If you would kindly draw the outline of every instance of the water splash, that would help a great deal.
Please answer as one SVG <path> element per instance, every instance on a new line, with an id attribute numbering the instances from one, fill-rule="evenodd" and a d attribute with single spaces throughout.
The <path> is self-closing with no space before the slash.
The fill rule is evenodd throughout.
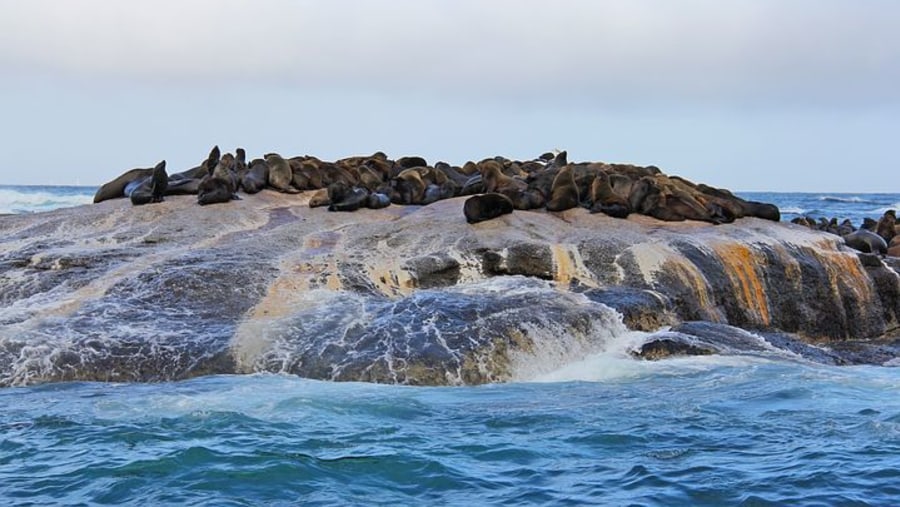
<path id="1" fill-rule="evenodd" d="M 473 384 L 529 377 L 558 367 L 602 348 L 608 338 L 627 332 L 618 313 L 581 295 L 560 291 L 551 282 L 511 275 L 440 290 L 421 290 L 411 295 L 396 299 L 373 295 L 311 291 L 295 303 L 295 311 L 269 320 L 244 324 L 232 344 L 239 370 L 245 372 L 268 371 L 332 380 L 359 380 L 413 384 Z"/>

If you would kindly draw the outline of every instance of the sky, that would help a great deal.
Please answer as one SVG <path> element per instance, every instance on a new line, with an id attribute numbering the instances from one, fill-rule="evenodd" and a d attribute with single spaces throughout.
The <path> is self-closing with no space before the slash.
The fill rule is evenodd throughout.
<path id="1" fill-rule="evenodd" d="M 310 154 L 326 160 L 381 151 L 394 158 L 410 154 L 457 164 L 497 155 L 526 161 L 552 149 L 567 149 L 570 161 L 599 161 L 657 165 L 666 173 L 738 191 L 900 192 L 900 32 L 900 2 L 889 0 L 170 0 L 124 2 L 115 0 L 0 0 L 0 143 L 7 163 L 0 165 L 0 184 L 101 184 L 134 167 L 151 167 L 164 158 L 170 173 L 196 166 L 215 144 L 227 152 L 243 146 L 251 158 L 273 151 L 288 156 Z"/>

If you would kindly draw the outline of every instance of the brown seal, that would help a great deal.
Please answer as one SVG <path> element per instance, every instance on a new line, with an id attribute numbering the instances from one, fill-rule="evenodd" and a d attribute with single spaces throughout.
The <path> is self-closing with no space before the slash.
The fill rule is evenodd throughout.
<path id="1" fill-rule="evenodd" d="M 546 205 L 547 210 L 556 212 L 570 209 L 579 206 L 579 194 L 578 187 L 575 180 L 573 166 L 570 164 L 561 168 L 554 179 L 551 188 L 550 198 Z"/>
<path id="2" fill-rule="evenodd" d="M 292 187 L 293 173 L 289 163 L 277 153 L 270 153 L 265 155 L 265 159 L 269 169 L 268 182 L 269 186 L 281 192 L 288 193 L 298 193 L 298 190 Z"/>
<path id="3" fill-rule="evenodd" d="M 631 211 L 631 207 L 627 198 L 615 192 L 610 182 L 610 175 L 604 170 L 600 170 L 595 177 L 591 187 L 591 213 L 596 213 L 601 212 L 609 216 L 617 218 L 627 218 Z"/>

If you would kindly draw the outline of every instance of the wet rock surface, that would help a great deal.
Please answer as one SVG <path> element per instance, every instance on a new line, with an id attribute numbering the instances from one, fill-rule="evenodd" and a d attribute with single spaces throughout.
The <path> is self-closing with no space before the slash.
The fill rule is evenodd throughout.
<path id="1" fill-rule="evenodd" d="M 529 361 L 549 364 L 599 350 L 631 329 L 649 332 L 671 325 L 667 336 L 648 334 L 635 348 L 646 347 L 644 357 L 712 352 L 766 354 L 774 350 L 829 364 L 889 364 L 896 359 L 900 288 L 896 268 L 889 260 L 863 258 L 831 235 L 799 226 L 749 218 L 718 226 L 697 222 L 664 222 L 638 214 L 623 220 L 579 209 L 557 212 L 519 210 L 494 220 L 468 225 L 462 211 L 464 198 L 446 199 L 427 206 L 395 206 L 336 214 L 307 207 L 308 193 L 289 195 L 265 191 L 222 205 L 197 206 L 193 196 L 170 196 L 162 203 L 133 207 L 123 199 L 39 214 L 0 216 L 0 385 L 66 380 L 166 380 L 213 373 L 276 371 L 324 379 L 429 384 L 477 383 L 515 379 L 518 365 Z"/>

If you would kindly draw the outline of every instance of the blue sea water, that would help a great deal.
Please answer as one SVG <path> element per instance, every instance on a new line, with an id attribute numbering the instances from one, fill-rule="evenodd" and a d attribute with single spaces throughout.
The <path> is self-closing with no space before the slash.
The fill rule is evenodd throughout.
<path id="1" fill-rule="evenodd" d="M 635 505 L 899 505 L 900 497 L 900 367 L 839 367 L 811 364 L 792 357 L 709 356 L 640 363 L 613 347 L 549 373 L 539 373 L 521 382 L 470 387 L 438 388 L 319 382 L 279 375 L 212 376 L 179 382 L 148 384 L 64 383 L 0 389 L 0 505 Z M 876 217 L 900 202 L 900 194 L 798 194 L 756 193 L 741 196 L 779 204 L 787 221 L 796 214 L 848 218 Z M 95 188 L 5 187 L 0 187 L 0 213 L 23 213 L 90 202 Z"/>
<path id="2" fill-rule="evenodd" d="M 0 185 L 0 215 L 39 212 L 91 203 L 98 186 L 34 186 Z"/>

